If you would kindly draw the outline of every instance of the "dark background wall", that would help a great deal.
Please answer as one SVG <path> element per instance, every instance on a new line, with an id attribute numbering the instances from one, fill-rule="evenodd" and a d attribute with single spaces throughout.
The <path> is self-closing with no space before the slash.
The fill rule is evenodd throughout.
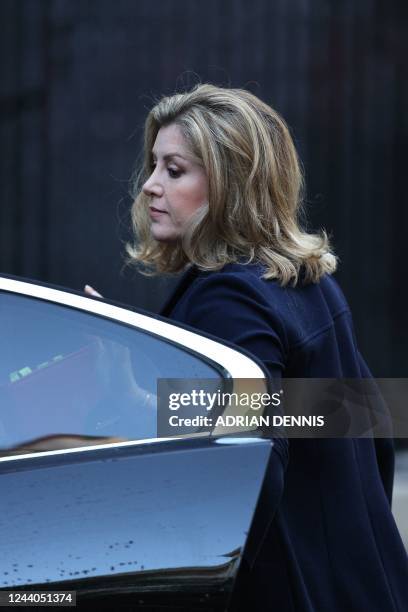
<path id="1" fill-rule="evenodd" d="M 304 163 L 308 188 L 307 201 L 312 227 L 327 227 L 342 262 L 337 276 L 353 309 L 359 345 L 377 376 L 408 376 L 408 325 L 406 255 L 408 216 L 405 193 L 407 118 L 407 13 L 405 0 L 325 0 L 160 0 L 0 0 L 1 87 L 0 145 L 1 149 L 0 224 L 0 271 L 81 289 L 86 281 L 111 298 L 156 311 L 169 289 L 169 282 L 147 279 L 130 270 L 123 271 L 123 244 L 129 236 L 129 179 L 140 151 L 142 121 L 154 98 L 200 80 L 249 89 L 280 111 L 290 125 Z"/>

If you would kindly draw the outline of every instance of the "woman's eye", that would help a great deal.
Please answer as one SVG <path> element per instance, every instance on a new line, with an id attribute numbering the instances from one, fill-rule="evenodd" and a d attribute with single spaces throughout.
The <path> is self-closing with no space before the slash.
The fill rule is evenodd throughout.
<path id="1" fill-rule="evenodd" d="M 181 171 L 178 169 L 170 167 L 169 166 L 167 170 L 169 175 L 172 178 L 179 178 L 181 174 Z"/>

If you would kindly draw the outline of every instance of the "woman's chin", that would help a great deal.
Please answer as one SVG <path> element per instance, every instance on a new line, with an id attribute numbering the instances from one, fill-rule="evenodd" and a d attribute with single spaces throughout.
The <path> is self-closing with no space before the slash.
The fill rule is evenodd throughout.
<path id="1" fill-rule="evenodd" d="M 169 231 L 164 228 L 162 228 L 151 226 L 151 232 L 152 236 L 156 241 L 166 243 L 171 243 L 176 242 L 179 238 L 176 232 Z"/>

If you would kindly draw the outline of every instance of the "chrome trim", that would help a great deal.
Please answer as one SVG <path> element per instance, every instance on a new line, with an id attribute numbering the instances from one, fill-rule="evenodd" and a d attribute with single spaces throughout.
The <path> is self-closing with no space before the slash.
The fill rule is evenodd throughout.
<path id="1" fill-rule="evenodd" d="M 205 438 L 207 441 L 209 438 L 207 433 L 196 433 L 188 436 L 177 436 L 158 438 L 151 438 L 136 440 L 128 440 L 121 442 L 112 442 L 110 443 L 60 449 L 48 451 L 39 451 L 28 453 L 0 457 L 0 463 L 16 460 L 39 458 L 77 453 L 84 451 L 90 451 L 117 448 L 123 448 L 135 446 L 140 446 L 168 442 L 173 442 L 176 440 L 192 440 L 198 438 Z M 229 445 L 242 445 L 258 443 L 264 443 L 265 439 L 258 437 L 237 437 L 229 435 L 215 437 L 211 439 L 214 444 Z"/>
<path id="2" fill-rule="evenodd" d="M 74 452 L 77 453 L 84 451 L 89 451 L 106 449 L 111 448 L 122 448 L 136 445 L 138 446 L 160 442 L 164 442 L 171 441 L 177 437 L 171 438 L 150 438 L 138 440 L 128 440 L 121 442 L 110 442 L 110 443 L 68 448 L 48 451 L 39 451 L 6 456 L 0 458 L 0 463 L 2 462 L 25 459 L 31 459 L 39 457 L 45 457 L 69 454 Z M 13 450 L 11 449 L 4 449 L 4 451 L 9 450 Z"/>

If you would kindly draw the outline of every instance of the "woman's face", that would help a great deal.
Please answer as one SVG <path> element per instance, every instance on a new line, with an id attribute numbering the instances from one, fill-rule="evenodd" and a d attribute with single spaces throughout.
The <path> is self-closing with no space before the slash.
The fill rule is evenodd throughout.
<path id="1" fill-rule="evenodd" d="M 175 123 L 159 129 L 152 151 L 152 173 L 143 186 L 143 192 L 151 198 L 149 203 L 152 236 L 158 241 L 169 242 L 177 241 L 183 236 L 188 222 L 194 212 L 208 201 L 208 181 L 206 173 L 203 167 L 192 153 L 179 127 Z"/>

